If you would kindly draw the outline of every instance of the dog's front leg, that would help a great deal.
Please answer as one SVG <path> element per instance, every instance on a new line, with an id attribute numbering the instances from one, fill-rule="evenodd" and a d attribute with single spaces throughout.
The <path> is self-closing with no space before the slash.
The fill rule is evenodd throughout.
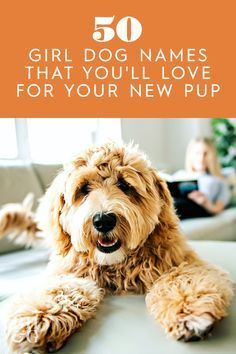
<path id="1" fill-rule="evenodd" d="M 17 297 L 10 307 L 10 314 L 7 325 L 7 336 L 9 345 L 12 351 L 19 354 L 27 352 L 36 353 L 44 353 L 56 351 L 64 344 L 68 337 L 82 326 L 82 324 L 94 315 L 97 307 L 104 295 L 104 291 L 97 287 L 96 283 L 90 278 L 77 278 L 72 275 L 64 275 L 50 278 L 49 278 L 38 289 Z"/>
<path id="2" fill-rule="evenodd" d="M 227 273 L 211 265 L 202 263 L 202 264 L 189 265 L 183 264 L 169 272 L 162 275 L 156 282 L 147 294 L 146 299 L 147 307 L 150 312 L 161 324 L 165 329 L 166 333 L 178 340 L 190 341 L 203 339 L 212 330 L 214 323 L 227 315 L 227 308 L 233 295 L 232 284 Z"/>

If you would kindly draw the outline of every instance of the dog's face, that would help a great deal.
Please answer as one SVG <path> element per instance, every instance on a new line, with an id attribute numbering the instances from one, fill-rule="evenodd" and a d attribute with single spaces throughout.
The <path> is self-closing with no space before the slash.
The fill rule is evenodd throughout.
<path id="1" fill-rule="evenodd" d="M 65 253 L 73 246 L 77 252 L 86 252 L 99 264 L 113 264 L 122 262 L 130 250 L 135 249 L 143 244 L 159 222 L 159 217 L 163 207 L 170 199 L 164 183 L 150 165 L 144 156 L 134 148 L 121 146 L 110 143 L 97 148 L 89 149 L 84 155 L 77 158 L 58 176 L 46 195 L 41 207 L 46 213 L 46 231 L 54 234 L 57 245 L 61 253 Z M 45 209 L 45 204 L 50 207 Z"/>

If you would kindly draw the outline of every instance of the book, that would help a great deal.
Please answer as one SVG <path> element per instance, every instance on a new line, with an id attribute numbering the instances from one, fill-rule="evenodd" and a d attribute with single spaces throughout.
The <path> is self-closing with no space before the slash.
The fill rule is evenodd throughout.
<path id="1" fill-rule="evenodd" d="M 181 175 L 183 176 L 176 174 L 172 175 L 165 173 L 160 173 L 161 177 L 167 182 L 167 185 L 171 194 L 173 198 L 187 198 L 187 195 L 192 192 L 199 189 L 198 187 L 198 183 L 197 179 L 192 176 L 186 177 L 188 176 Z"/>

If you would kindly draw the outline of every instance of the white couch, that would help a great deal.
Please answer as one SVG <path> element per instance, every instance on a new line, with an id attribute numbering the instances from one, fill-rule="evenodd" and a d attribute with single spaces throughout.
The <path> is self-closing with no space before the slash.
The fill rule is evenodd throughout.
<path id="1" fill-rule="evenodd" d="M 210 353 L 219 354 L 235 354 L 236 342 L 235 332 L 236 324 L 236 306 L 235 301 L 232 306 L 229 317 L 220 323 L 215 330 L 214 336 L 205 342 L 191 343 L 180 343 L 166 338 L 163 331 L 147 313 L 143 296 L 106 297 L 95 319 L 88 322 L 80 333 L 75 334 L 68 343 L 59 353 L 64 354 L 116 354 L 120 353 L 139 354 L 143 353 L 150 354 L 158 353 L 195 354 Z M 38 282 L 46 266 L 48 258 L 48 251 L 39 249 L 29 250 L 16 250 L 16 246 L 3 239 L 0 243 L 0 291 L 0 354 L 11 354 L 7 349 L 4 336 L 4 328 L 5 314 L 9 296 L 29 287 Z M 191 241 L 192 246 L 198 250 L 201 256 L 223 267 L 230 272 L 232 278 L 236 281 L 236 269 L 235 264 L 236 242 L 222 242 L 208 240 L 236 240 L 236 208 L 230 208 L 218 216 L 212 218 L 187 220 L 180 224 L 188 238 L 205 240 L 203 241 Z M 33 165 L 29 166 L 13 166 L 8 165 L 0 167 L 0 205 L 10 202 L 20 202 L 28 192 L 33 192 L 36 198 L 40 198 L 56 173 L 60 166 Z"/>
<path id="2" fill-rule="evenodd" d="M 173 353 L 178 354 L 235 354 L 236 344 L 235 330 L 236 326 L 236 303 L 235 298 L 230 310 L 230 315 L 216 326 L 212 337 L 202 342 L 182 343 L 166 338 L 163 330 L 146 311 L 144 296 L 128 295 L 124 296 L 109 296 L 105 298 L 97 313 L 96 318 L 91 320 L 77 333 L 69 340 L 65 347 L 60 350 L 60 354 L 135 354 Z M 4 328 L 8 301 L 6 297 L 36 284 L 42 276 L 47 262 L 47 252 L 40 250 L 26 250 L 19 252 L 14 252 L 0 257 L 0 290 L 5 301 L 0 302 L 0 354 L 12 354 L 7 348 L 4 333 Z M 191 245 L 195 248 L 202 257 L 222 267 L 230 272 L 232 278 L 236 283 L 236 269 L 235 264 L 236 242 L 203 241 L 190 241 Z"/>

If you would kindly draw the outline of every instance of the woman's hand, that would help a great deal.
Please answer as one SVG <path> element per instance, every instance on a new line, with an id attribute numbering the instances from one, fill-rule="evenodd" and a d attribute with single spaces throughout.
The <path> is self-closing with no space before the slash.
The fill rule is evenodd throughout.
<path id="1" fill-rule="evenodd" d="M 205 194 L 199 191 L 193 191 L 187 195 L 188 198 L 204 208 L 211 214 L 217 214 L 224 210 L 224 203 L 223 203 L 220 201 L 213 203 L 210 202 Z"/>
<path id="2" fill-rule="evenodd" d="M 193 191 L 186 196 L 191 200 L 192 200 L 199 205 L 203 206 L 203 208 L 205 204 L 206 205 L 209 201 L 207 197 L 204 193 L 201 192 L 196 190 L 197 191 Z"/>

